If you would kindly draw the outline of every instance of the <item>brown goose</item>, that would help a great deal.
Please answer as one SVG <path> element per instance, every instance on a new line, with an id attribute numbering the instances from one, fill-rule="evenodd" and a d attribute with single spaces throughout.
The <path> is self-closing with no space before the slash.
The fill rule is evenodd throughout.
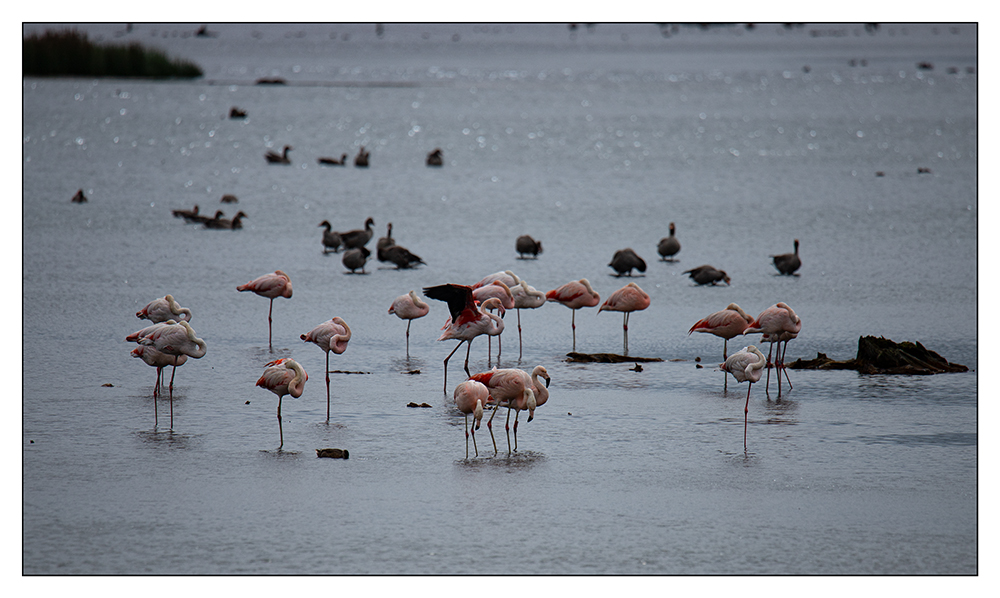
<path id="1" fill-rule="evenodd" d="M 364 270 L 364 266 L 370 255 L 370 251 L 363 247 L 353 248 L 345 251 L 342 258 L 342 262 L 345 267 L 351 270 L 351 273 L 356 273 L 355 271 L 360 268 L 361 270 L 361 274 L 367 274 Z"/>
<path id="2" fill-rule="evenodd" d="M 223 215 L 223 210 L 217 210 L 213 217 L 209 217 L 203 214 L 197 214 L 190 216 L 184 218 L 187 223 L 204 223 L 211 220 L 219 220 Z"/>
<path id="3" fill-rule="evenodd" d="M 81 188 L 76 193 L 71 200 L 72 203 L 85 203 L 88 201 Z"/>
<path id="4" fill-rule="evenodd" d="M 426 160 L 426 165 L 429 166 L 438 167 L 443 166 L 443 156 L 441 148 L 437 148 L 428 154 Z"/>
<path id="5" fill-rule="evenodd" d="M 220 200 L 220 203 L 238 203 L 238 199 L 235 195 L 229 194 L 224 194 Z"/>
<path id="6" fill-rule="evenodd" d="M 218 218 L 209 220 L 204 223 L 205 228 L 234 230 L 242 228 L 241 219 L 248 216 L 243 212 L 239 211 L 232 220 L 228 219 Z"/>
<path id="7" fill-rule="evenodd" d="M 617 276 L 631 276 L 631 270 L 635 269 L 642 273 L 646 271 L 646 262 L 630 248 L 616 251 L 611 261 L 608 265 L 617 271 Z"/>
<path id="8" fill-rule="evenodd" d="M 676 261 L 674 257 L 680 250 L 681 247 L 679 242 L 675 236 L 675 225 L 672 221 L 669 226 L 669 236 L 661 239 L 657 247 L 657 251 L 661 256 L 661 261 Z"/>
<path id="9" fill-rule="evenodd" d="M 230 108 L 229 117 L 231 119 L 235 119 L 244 118 L 248 115 L 246 111 L 235 106 Z"/>
<path id="10" fill-rule="evenodd" d="M 516 250 L 519 254 L 519 259 L 526 259 L 525 254 L 529 254 L 536 259 L 538 254 L 543 252 L 541 241 L 537 241 L 528 235 L 522 235 L 517 238 L 515 246 Z"/>
<path id="11" fill-rule="evenodd" d="M 412 253 L 404 247 L 397 245 L 393 245 L 384 249 L 382 252 L 385 258 L 381 261 L 387 261 L 395 264 L 398 269 L 406 269 L 414 267 L 418 264 L 426 264 L 420 257 Z"/>
<path id="12" fill-rule="evenodd" d="M 773 259 L 773 264 L 782 275 L 798 275 L 794 273 L 801 267 L 801 261 L 798 255 L 799 243 L 799 239 L 794 239 L 794 253 L 790 253 L 768 256 Z"/>
<path id="13" fill-rule="evenodd" d="M 373 235 L 372 225 L 374 224 L 374 220 L 370 216 L 365 222 L 365 228 L 339 233 L 346 248 L 357 248 L 362 247 L 369 242 Z"/>
<path id="14" fill-rule="evenodd" d="M 332 225 L 327 221 L 325 220 L 318 225 L 321 227 L 325 227 L 322 238 L 322 243 L 324 247 L 323 254 L 327 254 L 331 249 L 334 253 L 339 252 L 339 249 L 342 244 L 342 239 L 339 233 L 332 231 Z"/>
<path id="15" fill-rule="evenodd" d="M 719 270 L 709 265 L 703 265 L 696 268 L 683 272 L 683 274 L 689 274 L 691 279 L 699 285 L 711 284 L 715 286 L 717 282 L 725 282 L 728 286 L 730 283 L 730 279 L 725 271 Z"/>
<path id="16" fill-rule="evenodd" d="M 357 167 L 369 167 L 369 152 L 365 150 L 364 146 L 361 146 L 357 155 L 354 159 L 354 165 Z"/>
<path id="17" fill-rule="evenodd" d="M 282 154 L 278 154 L 270 150 L 265 154 L 265 158 L 268 163 L 277 164 L 291 164 L 290 160 L 288 156 L 288 152 L 293 149 L 291 146 L 284 146 Z"/>
<path id="18" fill-rule="evenodd" d="M 346 164 L 347 155 L 346 153 L 341 156 L 339 160 L 334 158 L 328 157 L 319 157 L 317 160 L 319 164 L 324 165 L 329 165 L 342 166 Z"/>
<path id="19" fill-rule="evenodd" d="M 196 203 L 192 210 L 181 210 L 183 209 L 172 210 L 172 215 L 175 217 L 181 217 L 189 221 L 190 218 L 199 214 L 199 207 Z"/>
<path id="20" fill-rule="evenodd" d="M 387 235 L 379 239 L 376 245 L 376 251 L 377 259 L 384 262 L 391 261 L 386 257 L 385 250 L 395 245 L 395 241 L 392 237 L 392 223 L 387 223 Z"/>

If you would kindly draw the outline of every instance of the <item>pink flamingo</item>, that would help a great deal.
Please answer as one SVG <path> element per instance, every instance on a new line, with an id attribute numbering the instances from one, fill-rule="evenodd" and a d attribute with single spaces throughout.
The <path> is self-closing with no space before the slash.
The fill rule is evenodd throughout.
<path id="1" fill-rule="evenodd" d="M 474 417 L 472 436 L 476 457 L 479 457 L 474 435 L 476 431 L 480 426 L 483 413 L 483 407 L 489 397 L 489 392 L 486 386 L 475 380 L 469 379 L 457 385 L 454 391 L 454 399 L 456 406 L 465 416 L 466 458 L 468 460 L 468 441 L 469 437 L 468 416 L 471 412 Z"/>
<path id="2" fill-rule="evenodd" d="M 489 390 L 491 403 L 495 406 L 494 411 L 487 423 L 492 438 L 492 420 L 496 413 L 496 408 L 503 406 L 508 407 L 507 419 L 505 424 L 508 440 L 508 448 L 510 454 L 510 431 L 509 418 L 510 408 L 516 411 L 514 430 L 514 451 L 517 451 L 517 433 L 519 410 L 529 410 L 528 422 L 532 421 L 535 409 L 546 401 L 549 395 L 547 389 L 550 379 L 546 369 L 539 365 L 533 371 L 531 375 L 520 369 L 494 369 L 474 375 L 470 379 L 478 381 L 486 385 Z M 546 378 L 545 386 L 540 383 L 539 376 Z"/>
<path id="3" fill-rule="evenodd" d="M 510 288 L 518 284 L 520 280 L 518 276 L 509 270 L 505 270 L 488 275 L 472 286 L 474 290 L 492 283 L 498 279 Z"/>
<path id="4" fill-rule="evenodd" d="M 329 359 L 330 350 L 339 355 L 344 353 L 351 338 L 351 330 L 343 319 L 338 316 L 318 325 L 308 333 L 299 335 L 302 341 L 314 343 L 326 353 L 326 365 L 325 369 L 326 375 L 327 403 L 327 422 L 329 422 L 330 412 L 330 392 Z"/>
<path id="5" fill-rule="evenodd" d="M 778 343 L 779 352 L 775 357 L 776 363 L 780 363 L 779 375 L 780 377 L 780 372 L 784 372 L 785 378 L 789 386 L 790 391 L 792 388 L 792 384 L 787 373 L 787 369 L 784 365 L 785 358 L 785 354 L 787 350 L 787 341 L 797 338 L 797 333 L 785 332 L 778 335 L 776 342 Z M 765 333 L 762 337 L 761 342 L 771 342 L 771 336 Z M 784 349 L 781 349 L 781 342 L 785 343 Z"/>
<path id="6" fill-rule="evenodd" d="M 396 298 L 388 310 L 388 314 L 393 314 L 402 319 L 407 320 L 406 339 L 406 349 L 407 359 L 409 359 L 408 344 L 409 346 L 410 325 L 413 319 L 417 319 L 426 316 L 429 311 L 429 305 L 421 300 L 413 289 L 407 293 Z"/>
<path id="7" fill-rule="evenodd" d="M 154 352 L 164 355 L 173 360 L 169 365 L 173 365 L 169 387 L 171 402 L 171 430 L 173 421 L 172 412 L 172 387 L 177 366 L 182 364 L 186 361 L 187 357 L 200 358 L 206 354 L 207 347 L 205 342 L 197 337 L 193 329 L 186 321 L 175 323 L 172 319 L 165 322 L 157 323 L 126 336 L 126 341 L 139 343 L 143 347 L 150 347 L 154 350 L 147 355 L 145 348 L 138 357 L 142 357 L 147 364 L 155 365 L 146 359 L 151 359 L 157 362 L 167 360 L 154 354 Z M 156 393 L 154 393 L 154 406 Z"/>
<path id="8" fill-rule="evenodd" d="M 481 304 L 488 298 L 495 297 L 499 300 L 504 310 L 509 310 L 514 308 L 514 298 L 510 288 L 503 281 L 498 279 L 488 284 L 473 289 L 473 295 L 476 302 Z M 502 353 L 502 336 L 498 336 L 498 367 L 501 351 Z M 491 352 L 491 338 L 488 337 L 488 365 L 489 367 Z"/>
<path id="9" fill-rule="evenodd" d="M 270 299 L 270 304 L 268 317 L 269 331 L 269 350 L 273 350 L 271 344 L 271 328 L 272 320 L 273 300 L 279 296 L 287 298 L 292 298 L 292 287 L 289 276 L 280 270 L 276 270 L 273 274 L 267 274 L 259 277 L 245 284 L 238 286 L 237 290 L 241 292 L 246 291 L 251 291 L 260 296 L 265 297 Z"/>
<path id="10" fill-rule="evenodd" d="M 767 360 L 770 364 L 774 343 L 779 342 L 782 334 L 787 332 L 797 335 L 801 329 L 801 320 L 787 304 L 779 302 L 763 311 L 744 331 L 744 335 L 758 332 L 766 334 L 771 345 Z M 778 383 L 778 396 L 781 397 L 781 379 L 779 368 Z M 769 382 L 769 369 L 764 387 L 766 393 Z M 776 368 L 782 367 L 776 364 Z"/>
<path id="11" fill-rule="evenodd" d="M 281 450 L 283 446 L 283 436 L 281 416 L 281 401 L 284 395 L 288 394 L 297 399 L 302 395 L 308 376 L 303 367 L 291 358 L 282 358 L 265 364 L 265 370 L 255 385 L 264 388 L 276 394 L 279 399 L 277 410 L 277 415 L 279 426 L 280 445 L 277 450 Z"/>
<path id="12" fill-rule="evenodd" d="M 489 313 L 488 309 L 498 309 L 502 317 L 505 311 L 498 298 L 489 298 L 482 305 L 477 307 L 471 287 L 457 284 L 445 284 L 423 288 L 424 295 L 430 298 L 447 302 L 451 316 L 438 340 L 440 341 L 452 339 L 461 341 L 444 360 L 444 392 L 447 392 L 447 365 L 450 358 L 464 342 L 468 344 L 465 365 L 466 374 L 470 374 L 468 364 L 472 340 L 483 333 L 494 337 L 503 331 L 504 325 L 502 318 Z"/>
<path id="13" fill-rule="evenodd" d="M 191 321 L 191 310 L 180 306 L 170 294 L 166 294 L 163 298 L 155 299 L 140 310 L 136 312 L 136 316 L 141 319 L 147 319 L 154 323 L 165 322 L 166 320 L 183 321 Z"/>
<path id="14" fill-rule="evenodd" d="M 518 322 L 519 344 L 519 361 L 523 355 L 522 342 L 522 332 L 520 318 L 520 309 L 535 309 L 543 306 L 546 302 L 546 298 L 545 294 L 537 290 L 522 279 L 518 284 L 510 288 L 512 294 L 514 298 L 514 306 L 517 310 Z"/>
<path id="15" fill-rule="evenodd" d="M 743 333 L 754 319 L 735 303 L 731 303 L 723 310 L 715 312 L 696 322 L 689 330 L 689 336 L 692 332 L 709 333 L 724 339 L 724 361 L 727 357 L 727 341 Z"/>
<path id="16" fill-rule="evenodd" d="M 624 334 L 624 354 L 628 356 L 628 321 L 629 317 L 632 312 L 646 309 L 650 303 L 650 297 L 635 282 L 630 282 L 629 284 L 614 292 L 599 309 L 598 313 L 605 310 L 624 312 L 623 326 Z"/>
<path id="17" fill-rule="evenodd" d="M 186 355 L 174 356 L 163 353 L 150 346 L 140 345 L 132 350 L 131 355 L 134 357 L 140 358 L 148 365 L 156 367 L 157 371 L 157 378 L 153 391 L 154 413 L 154 427 L 158 425 L 157 399 L 161 388 L 162 369 L 167 366 L 174 366 L 174 369 L 179 366 L 184 364 L 188 358 Z M 169 387 L 170 404 L 171 430 L 173 422 L 172 397 L 172 375 Z"/>
<path id="18" fill-rule="evenodd" d="M 719 365 L 721 369 L 732 374 L 738 383 L 748 382 L 748 391 L 745 408 L 744 448 L 747 448 L 746 440 L 749 397 L 752 388 L 752 384 L 759 381 L 767 359 L 755 346 L 751 345 L 734 354 L 726 359 L 725 363 Z"/>
<path id="19" fill-rule="evenodd" d="M 578 281 L 572 281 L 546 293 L 547 301 L 556 301 L 573 310 L 573 314 L 571 322 L 573 334 L 573 351 L 575 351 L 575 311 L 583 307 L 593 307 L 598 305 L 600 301 L 600 295 L 594 291 L 587 279 L 583 278 Z"/>

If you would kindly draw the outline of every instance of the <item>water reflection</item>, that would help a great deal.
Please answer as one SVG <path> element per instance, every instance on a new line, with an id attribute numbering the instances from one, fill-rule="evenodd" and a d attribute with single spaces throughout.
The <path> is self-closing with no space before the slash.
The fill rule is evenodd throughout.
<path id="1" fill-rule="evenodd" d="M 193 436 L 186 434 L 182 434 L 169 430 L 155 428 L 151 430 L 140 431 L 134 432 L 142 443 L 149 446 L 161 446 L 173 449 L 188 449 Z"/>

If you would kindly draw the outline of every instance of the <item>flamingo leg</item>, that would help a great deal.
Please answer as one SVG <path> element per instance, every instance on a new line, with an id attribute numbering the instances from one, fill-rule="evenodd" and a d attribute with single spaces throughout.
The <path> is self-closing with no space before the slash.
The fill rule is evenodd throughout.
<path id="1" fill-rule="evenodd" d="M 157 370 L 157 378 L 156 382 L 154 386 L 153 394 L 154 410 L 154 428 L 158 426 L 158 419 L 157 400 L 160 384 L 162 368 L 158 367 Z"/>
<path id="2" fill-rule="evenodd" d="M 769 385 L 769 376 L 771 364 L 771 355 L 773 348 L 773 341 L 770 345 L 767 361 L 765 368 L 767 370 L 765 386 L 765 393 L 769 395 L 768 389 Z"/>
<path id="3" fill-rule="evenodd" d="M 330 415 L 330 388 L 329 365 L 329 350 L 326 353 L 326 379 L 325 377 L 327 396 L 327 413 L 326 422 L 329 423 Z"/>
<path id="4" fill-rule="evenodd" d="M 458 349 L 464 341 L 460 341 L 453 350 L 444 360 L 444 390 L 447 394 L 447 370 L 448 362 L 451 357 Z"/>
<path id="5" fill-rule="evenodd" d="M 268 317 L 269 329 L 269 351 L 273 351 L 272 344 L 271 327 L 272 321 L 273 299 L 273 297 L 270 301 L 269 313 Z"/>
<path id="6" fill-rule="evenodd" d="M 508 455 L 512 454 L 511 453 L 510 437 L 510 433 L 509 416 L 511 409 L 512 408 L 508 407 L 507 416 L 505 424 L 505 430 L 507 434 L 508 446 Z M 515 437 L 516 439 L 516 432 Z"/>
<path id="7" fill-rule="evenodd" d="M 170 404 L 170 429 L 173 430 L 173 416 L 172 393 L 173 383 L 174 377 L 176 370 L 176 362 L 178 358 L 176 355 L 174 358 L 175 364 L 172 369 L 171 377 L 168 388 Z"/>
<path id="8" fill-rule="evenodd" d="M 410 326 L 412 322 L 412 319 L 406 321 L 409 323 L 407 324 L 406 335 L 406 352 L 407 360 L 409 360 L 409 351 L 408 347 L 409 347 Z"/>
<path id="9" fill-rule="evenodd" d="M 780 362 L 781 352 L 781 345 L 779 340 L 778 343 L 778 349 L 775 355 L 775 361 L 774 366 L 776 370 L 776 376 L 778 388 L 778 398 L 782 397 L 781 396 L 781 366 Z"/>
<path id="10" fill-rule="evenodd" d="M 629 312 L 624 312 L 623 322 L 624 340 L 624 355 L 628 355 L 628 322 Z"/>
<path id="11" fill-rule="evenodd" d="M 466 450 L 466 459 L 468 459 L 468 443 L 469 439 L 468 420 L 468 414 L 465 414 L 465 428 Z"/>
<path id="12" fill-rule="evenodd" d="M 522 333 L 520 317 L 520 308 L 517 309 L 518 322 L 519 344 L 519 362 L 523 355 L 523 348 Z"/>
<path id="13" fill-rule="evenodd" d="M 281 416 L 281 401 L 282 397 L 279 395 L 279 401 L 277 409 L 277 417 L 279 425 L 279 433 L 280 443 L 278 448 L 279 452 L 283 446 L 283 434 Z"/>
<path id="14" fill-rule="evenodd" d="M 519 410 L 515 414 L 515 422 L 513 427 L 514 433 L 514 451 L 517 452 L 517 430 L 518 426 Z"/>
<path id="15" fill-rule="evenodd" d="M 492 420 L 496 413 L 500 405 L 495 405 L 493 411 L 487 423 L 488 428 L 492 439 L 495 451 L 495 457 L 498 452 L 496 444 L 494 435 L 492 429 Z"/>
<path id="16" fill-rule="evenodd" d="M 575 353 L 575 332 L 576 328 L 575 323 L 575 311 L 577 310 L 572 310 L 572 313 L 571 324 L 573 336 L 572 335 L 573 341 L 573 350 Z"/>
<path id="17" fill-rule="evenodd" d="M 728 339 L 724 338 L 724 362 L 727 358 L 727 349 Z"/>
<path id="18" fill-rule="evenodd" d="M 752 389 L 752 382 L 749 382 L 748 387 L 748 392 L 745 407 L 745 418 L 744 441 L 744 446 L 745 452 L 747 449 L 747 444 L 746 440 L 747 434 L 748 406 L 750 394 L 750 390 Z"/>
<path id="19" fill-rule="evenodd" d="M 471 373 L 468 366 L 471 349 L 471 339 L 467 341 L 467 355 L 464 366 L 467 376 L 471 377 Z"/>
<path id="20" fill-rule="evenodd" d="M 782 366 L 781 367 L 781 371 L 783 371 L 786 379 L 788 383 L 789 390 L 793 389 L 792 388 L 792 384 L 789 377 L 788 378 L 787 369 L 784 364 L 785 362 L 785 354 L 787 351 L 787 341 L 785 341 L 785 346 L 782 352 L 781 361 Z"/>

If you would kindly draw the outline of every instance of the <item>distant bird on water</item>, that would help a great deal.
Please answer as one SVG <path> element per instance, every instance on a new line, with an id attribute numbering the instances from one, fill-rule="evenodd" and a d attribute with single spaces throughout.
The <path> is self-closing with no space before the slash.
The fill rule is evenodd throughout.
<path id="1" fill-rule="evenodd" d="M 245 284 L 237 286 L 237 290 L 241 292 L 246 291 L 251 291 L 258 295 L 269 299 L 270 303 L 268 317 L 269 339 L 269 350 L 272 350 L 272 332 L 271 334 L 272 322 L 273 300 L 278 297 L 292 298 L 292 285 L 287 274 L 280 270 L 276 270 L 274 273 L 263 275 Z"/>
<path id="2" fill-rule="evenodd" d="M 628 323 L 629 317 L 632 312 L 646 309 L 650 303 L 650 297 L 635 282 L 631 282 L 612 294 L 599 309 L 598 313 L 605 310 L 624 312 L 623 326 L 624 334 L 624 355 L 628 355 Z"/>
<path id="3" fill-rule="evenodd" d="M 373 236 L 374 232 L 372 228 L 374 224 L 373 218 L 369 217 L 365 220 L 364 229 L 357 229 L 346 232 L 339 233 L 345 248 L 358 248 L 367 244 Z"/>
<path id="4" fill-rule="evenodd" d="M 523 235 L 516 238 L 515 248 L 519 255 L 519 259 L 527 259 L 525 256 L 530 254 L 533 259 L 537 259 L 537 255 L 543 252 L 542 243 L 533 239 L 530 235 Z"/>
<path id="5" fill-rule="evenodd" d="M 169 320 L 190 322 L 192 315 L 191 310 L 180 306 L 170 293 L 161 298 L 153 300 L 136 313 L 136 317 L 149 320 L 153 323 L 159 323 Z"/>
<path id="6" fill-rule="evenodd" d="M 447 365 L 450 358 L 458 349 L 463 342 L 468 344 L 465 368 L 467 375 L 471 375 L 468 365 L 472 339 L 483 334 L 494 336 L 502 333 L 504 326 L 503 319 L 488 312 L 489 309 L 499 309 L 501 317 L 505 311 L 499 299 L 492 297 L 484 301 L 482 305 L 477 306 L 470 286 L 455 284 L 444 284 L 422 289 L 424 295 L 430 298 L 447 302 L 451 316 L 442 334 L 437 340 L 441 341 L 451 339 L 460 341 L 444 360 L 444 391 L 447 392 Z"/>
<path id="7" fill-rule="evenodd" d="M 300 398 L 304 390 L 304 385 L 308 378 L 307 374 L 300 364 L 288 357 L 265 363 L 265 371 L 257 381 L 256 386 L 264 388 L 272 392 L 278 396 L 277 417 L 279 425 L 279 431 L 280 443 L 278 448 L 279 452 L 283 446 L 283 433 L 281 417 L 281 403 L 283 396 L 290 395 L 294 398 Z"/>
<path id="8" fill-rule="evenodd" d="M 657 247 L 657 249 L 662 261 L 676 261 L 674 257 L 680 250 L 681 246 L 675 235 L 675 225 L 672 221 L 669 225 L 669 236 L 661 239 Z"/>
<path id="9" fill-rule="evenodd" d="M 426 316 L 429 311 L 429 305 L 421 299 L 412 289 L 408 294 L 401 295 L 394 300 L 387 313 L 396 315 L 398 318 L 407 320 L 406 339 L 406 347 L 407 359 L 409 359 L 409 353 L 408 348 L 410 327 L 412 320 Z"/>
<path id="10" fill-rule="evenodd" d="M 231 220 L 229 219 L 218 218 L 207 220 L 204 224 L 205 228 L 235 230 L 242 229 L 241 218 L 249 217 L 244 212 L 240 211 Z"/>
<path id="11" fill-rule="evenodd" d="M 439 167 L 443 166 L 443 156 L 442 151 L 439 147 L 428 154 L 426 160 L 426 165 L 428 166 Z"/>
<path id="12" fill-rule="evenodd" d="M 370 153 L 365 150 L 364 146 L 361 146 L 358 153 L 354 159 L 354 165 L 357 167 L 362 167 L 367 168 L 369 165 L 369 159 Z"/>
<path id="13" fill-rule="evenodd" d="M 646 272 L 646 262 L 630 248 L 626 248 L 615 252 L 611 261 L 608 265 L 616 271 L 618 276 L 631 276 L 632 269 L 636 269 L 640 272 Z"/>
<path id="14" fill-rule="evenodd" d="M 744 449 L 748 448 L 746 442 L 749 398 L 752 384 L 759 381 L 767 359 L 755 346 L 751 345 L 732 355 L 719 367 L 723 370 L 732 374 L 738 383 L 748 382 L 748 392 L 745 406 Z"/>
<path id="15" fill-rule="evenodd" d="M 270 150 L 265 154 L 265 158 L 268 163 L 275 164 L 292 164 L 288 156 L 288 152 L 293 149 L 291 146 L 285 145 L 281 154 L 277 154 L 276 152 Z"/>
<path id="16" fill-rule="evenodd" d="M 235 195 L 231 194 L 225 194 L 220 198 L 220 203 L 238 203 L 238 199 Z"/>
<path id="17" fill-rule="evenodd" d="M 86 203 L 88 200 L 84 194 L 82 189 L 79 189 L 74 195 L 71 200 L 72 203 Z"/>
<path id="18" fill-rule="evenodd" d="M 325 220 L 319 224 L 319 227 L 326 227 L 322 235 L 323 253 L 325 254 L 331 251 L 338 252 L 340 247 L 342 244 L 342 238 L 338 232 L 332 231 L 332 225 L 326 220 Z"/>
<path id="19" fill-rule="evenodd" d="M 573 333 L 573 351 L 575 351 L 575 311 L 583 307 L 593 307 L 599 305 L 600 297 L 598 293 L 594 291 L 587 279 L 583 278 L 578 281 L 572 281 L 546 293 L 547 301 L 559 302 L 572 310 L 571 324 Z"/>
<path id="20" fill-rule="evenodd" d="M 327 393 L 327 422 L 329 422 L 330 412 L 330 392 L 329 359 L 330 350 L 337 354 L 341 354 L 345 352 L 351 337 L 351 330 L 342 318 L 336 316 L 331 319 L 316 326 L 309 333 L 299 335 L 302 341 L 314 343 L 325 352 L 326 356 L 325 376 Z"/>
<path id="21" fill-rule="evenodd" d="M 773 259 L 773 266 L 783 275 L 798 275 L 794 273 L 801 267 L 801 261 L 798 254 L 799 246 L 799 239 L 794 239 L 794 252 L 778 255 L 768 256 Z"/>
<path id="22" fill-rule="evenodd" d="M 317 160 L 319 164 L 323 165 L 342 166 L 346 165 L 346 160 L 348 155 L 344 153 L 339 160 L 334 158 L 328 157 L 319 157 Z"/>
<path id="23" fill-rule="evenodd" d="M 247 117 L 247 112 L 235 106 L 230 108 L 229 117 L 231 119 L 238 119 Z"/>
<path id="24" fill-rule="evenodd" d="M 366 274 L 364 267 L 370 255 L 370 251 L 363 246 L 346 250 L 343 254 L 342 260 L 342 264 L 351 271 L 352 275 L 357 269 L 361 269 L 361 274 Z"/>
<path id="25" fill-rule="evenodd" d="M 396 265 L 397 269 L 405 269 L 412 268 L 419 264 L 426 264 L 419 256 L 414 254 L 404 247 L 397 245 L 393 245 L 383 250 L 384 261 L 390 262 Z"/>
<path id="26" fill-rule="evenodd" d="M 689 274 L 691 279 L 695 281 L 698 285 L 704 285 L 708 284 L 715 285 L 719 282 L 725 282 L 728 286 L 730 283 L 730 279 L 725 271 L 719 270 L 709 265 L 703 265 L 696 268 L 683 272 L 683 274 Z"/>
<path id="27" fill-rule="evenodd" d="M 214 215 L 215 216 L 210 217 L 203 214 L 194 213 L 194 214 L 183 216 L 186 223 L 200 223 L 202 224 L 210 220 L 216 220 L 221 219 L 224 214 L 223 210 L 217 210 Z"/>
<path id="28" fill-rule="evenodd" d="M 188 221 L 190 221 L 190 218 L 199 214 L 199 207 L 196 203 L 192 210 L 186 210 L 180 209 L 172 210 L 172 215 L 175 217 L 179 217 L 183 218 Z"/>

